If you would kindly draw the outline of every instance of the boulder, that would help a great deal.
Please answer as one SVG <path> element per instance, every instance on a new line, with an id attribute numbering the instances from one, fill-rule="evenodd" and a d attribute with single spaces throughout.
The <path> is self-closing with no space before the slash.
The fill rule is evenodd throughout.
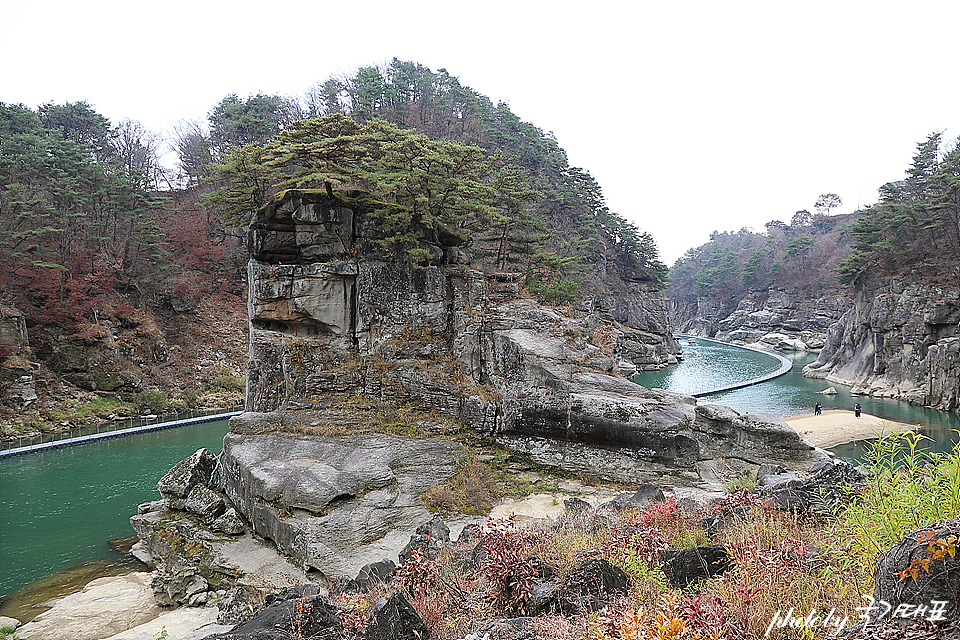
<path id="1" fill-rule="evenodd" d="M 184 507 L 185 510 L 196 515 L 203 521 L 207 523 L 211 522 L 224 513 L 226 507 L 222 496 L 202 484 L 198 484 L 191 489 L 186 499 Z"/>
<path id="2" fill-rule="evenodd" d="M 895 611 L 902 605 L 909 605 L 909 610 L 915 610 L 917 606 L 939 607 L 942 613 L 941 620 L 959 621 L 960 617 L 957 595 L 960 591 L 960 558 L 950 553 L 951 545 L 955 553 L 960 531 L 960 517 L 913 530 L 877 558 L 874 576 L 875 583 L 873 596 L 877 605 L 871 613 L 874 618 Z M 933 559 L 937 550 L 943 550 L 942 558 Z M 880 608 L 880 602 L 890 604 L 890 611 L 885 611 L 886 605 Z M 929 562 L 929 572 L 923 568 L 921 562 Z"/>
<path id="3" fill-rule="evenodd" d="M 403 595 L 399 592 L 395 592 L 388 598 L 381 598 L 374 607 L 371 620 L 368 625 L 364 636 L 365 640 L 427 640 L 430 636 L 429 631 L 421 618 Z"/>
<path id="4" fill-rule="evenodd" d="M 242 519 L 233 507 L 230 507 L 221 515 L 215 518 L 210 524 L 211 530 L 231 535 L 238 535 L 244 532 L 246 528 Z"/>
<path id="5" fill-rule="evenodd" d="M 246 518 L 255 533 L 274 542 L 280 551 L 300 565 L 322 571 L 326 576 L 355 575 L 365 565 L 398 553 L 410 539 L 410 533 L 433 518 L 420 501 L 421 494 L 454 475 L 463 450 L 449 440 L 403 438 L 381 434 L 336 437 L 283 435 L 243 435 L 231 433 L 224 438 L 223 473 L 227 497 Z M 438 523 L 434 528 L 443 537 Z"/>
<path id="6" fill-rule="evenodd" d="M 599 611 L 613 598 L 628 593 L 629 577 L 618 567 L 601 558 L 592 558 L 581 563 L 572 569 L 563 580 L 560 586 L 561 609 L 571 612 L 588 611 Z"/>
<path id="7" fill-rule="evenodd" d="M 789 472 L 775 474 L 768 474 L 758 478 L 757 484 L 759 489 L 763 492 L 768 494 L 783 489 L 792 489 L 800 487 L 804 481 L 801 477 L 796 474 Z"/>
<path id="8" fill-rule="evenodd" d="M 212 475 L 217 464 L 217 458 L 205 448 L 200 448 L 193 454 L 175 465 L 158 483 L 157 488 L 164 497 L 186 498 L 194 487 L 198 485 L 207 485 L 211 483 Z"/>
<path id="9" fill-rule="evenodd" d="M 660 567 L 673 588 L 684 589 L 695 582 L 718 575 L 733 567 L 732 560 L 723 545 L 707 545 L 678 550 L 669 550 L 662 553 L 660 559 L 661 563 Z"/>
<path id="10" fill-rule="evenodd" d="M 336 605 L 330 602 L 320 592 L 318 585 L 309 583 L 301 586 L 290 588 L 278 593 L 269 593 L 265 600 L 266 607 L 247 620 L 224 633 L 208 636 L 208 640 L 288 640 L 293 637 L 301 638 L 340 637 L 341 622 L 336 612 Z"/>

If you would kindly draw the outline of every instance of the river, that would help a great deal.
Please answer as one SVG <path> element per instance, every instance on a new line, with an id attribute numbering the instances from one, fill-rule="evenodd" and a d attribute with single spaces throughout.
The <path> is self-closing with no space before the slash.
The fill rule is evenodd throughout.
<path id="1" fill-rule="evenodd" d="M 932 451 L 948 451 L 958 439 L 955 430 L 960 429 L 960 415 L 931 409 L 890 398 L 878 398 L 851 394 L 850 387 L 818 379 L 804 378 L 802 368 L 816 359 L 816 352 L 778 352 L 781 356 L 791 359 L 794 365 L 790 372 L 772 380 L 744 388 L 701 396 L 697 402 L 726 405 L 740 412 L 758 412 L 771 414 L 782 418 L 812 413 L 815 402 L 822 402 L 825 410 L 851 410 L 859 402 L 865 412 L 888 420 L 921 426 L 921 432 L 933 439 Z M 684 393 L 696 393 L 700 388 L 717 386 L 725 382 L 736 383 L 746 375 L 755 376 L 775 367 L 775 357 L 708 340 L 679 338 L 685 352 L 685 360 L 659 371 L 643 372 L 633 378 L 635 382 L 649 388 L 657 387 Z M 841 456 L 859 459 L 864 447 L 862 443 L 838 446 L 830 449 Z M 832 386 L 838 391 L 837 395 L 820 395 L 816 393 Z"/>
<path id="2" fill-rule="evenodd" d="M 140 503 L 158 499 L 157 482 L 176 463 L 203 446 L 219 454 L 223 438 L 229 430 L 227 420 L 213 421 L 22 455 L 0 460 L 0 605 L 4 605 L 17 590 L 37 580 L 70 569 L 59 578 L 65 583 L 72 581 L 71 574 L 92 575 L 122 571 L 123 556 L 108 545 L 108 541 L 133 535 L 129 520 Z M 44 593 L 57 593 L 55 587 Z"/>

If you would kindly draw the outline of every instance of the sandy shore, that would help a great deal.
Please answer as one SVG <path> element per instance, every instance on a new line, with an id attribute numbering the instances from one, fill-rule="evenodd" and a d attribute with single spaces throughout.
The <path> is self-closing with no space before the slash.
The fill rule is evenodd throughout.
<path id="1" fill-rule="evenodd" d="M 852 441 L 876 437 L 881 431 L 888 433 L 900 433 L 912 430 L 917 426 L 882 419 L 873 415 L 862 413 L 860 418 L 855 417 L 853 410 L 828 410 L 819 415 L 807 414 L 786 418 L 785 421 L 807 441 L 817 447 L 824 448 Z"/>

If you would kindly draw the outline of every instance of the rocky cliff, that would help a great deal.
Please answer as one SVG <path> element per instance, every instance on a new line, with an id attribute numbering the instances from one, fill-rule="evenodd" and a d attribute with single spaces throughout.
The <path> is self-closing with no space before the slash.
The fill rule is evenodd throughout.
<path id="1" fill-rule="evenodd" d="M 855 393 L 896 398 L 949 411 L 960 410 L 960 301 L 957 289 L 928 284 L 911 283 L 901 279 L 869 284 L 858 289 L 853 304 L 830 329 L 826 342 L 817 360 L 804 369 L 805 375 L 851 385 Z"/>
<path id="2" fill-rule="evenodd" d="M 844 290 L 813 294 L 794 287 L 779 286 L 766 289 L 750 289 L 741 296 L 728 298 L 712 296 L 697 298 L 695 302 L 674 301 L 671 307 L 671 318 L 681 333 L 714 338 L 738 344 L 749 344 L 781 350 L 819 351 L 825 343 L 829 326 L 838 320 L 849 306 L 849 294 Z"/>
<path id="3" fill-rule="evenodd" d="M 470 267 L 468 249 L 456 233 L 414 225 L 410 231 L 421 241 L 416 261 L 384 241 L 370 212 L 380 205 L 359 192 L 333 197 L 322 191 L 290 190 L 257 212 L 250 227 L 249 312 L 251 326 L 247 411 L 326 407 L 353 396 L 384 402 L 407 402 L 457 418 L 480 434 L 492 436 L 543 461 L 578 471 L 601 464 L 602 476 L 632 481 L 680 469 L 698 481 L 697 464 L 726 455 L 748 459 L 806 457 L 811 449 L 781 422 L 696 405 L 694 399 L 638 387 L 624 377 L 650 361 L 667 362 L 674 347 L 662 299 L 634 293 L 628 300 L 592 301 L 588 307 L 561 311 L 524 298 L 510 274 L 486 274 Z M 769 448 L 772 433 L 777 432 L 778 446 Z M 635 326 L 616 321 L 618 315 Z"/>

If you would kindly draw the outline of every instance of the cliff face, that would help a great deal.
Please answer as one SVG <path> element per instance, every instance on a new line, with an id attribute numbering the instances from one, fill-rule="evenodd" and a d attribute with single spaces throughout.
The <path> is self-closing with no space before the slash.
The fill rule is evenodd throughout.
<path id="1" fill-rule="evenodd" d="M 805 375 L 851 385 L 854 392 L 877 396 L 894 397 L 948 411 L 957 411 L 960 407 L 960 295 L 957 290 L 933 285 L 892 280 L 860 288 L 850 309 L 829 330 L 829 335 L 818 359 L 804 369 Z"/>
<path id="2" fill-rule="evenodd" d="M 413 403 L 458 418 L 475 429 L 552 463 L 579 470 L 591 464 L 597 446 L 608 460 L 620 455 L 622 461 L 608 465 L 609 476 L 635 480 L 666 470 L 687 469 L 697 481 L 697 463 L 730 453 L 745 459 L 803 456 L 811 449 L 783 424 L 762 419 L 741 420 L 733 413 L 720 420 L 690 398 L 641 388 L 623 377 L 652 362 L 663 363 L 674 346 L 661 297 L 646 298 L 636 289 L 623 299 L 601 304 L 597 299 L 564 314 L 520 296 L 512 274 L 485 274 L 469 267 L 463 241 L 453 232 L 413 226 L 411 230 L 420 240 L 417 262 L 401 255 L 380 237 L 370 209 L 378 205 L 361 194 L 333 198 L 322 192 L 292 190 L 257 212 L 250 229 L 249 312 L 251 327 L 247 411 L 260 412 L 300 408 L 322 408 L 351 397 Z M 764 434 L 770 429 L 783 430 L 783 450 L 767 451 Z M 616 317 L 640 326 L 625 326 Z"/>
<path id="3" fill-rule="evenodd" d="M 588 297 L 578 306 L 579 323 L 563 330 L 560 316 L 529 301 L 521 310 L 508 304 L 519 299 L 517 274 L 485 274 L 469 267 L 462 239 L 452 232 L 417 229 L 423 257 L 414 263 L 383 242 L 364 197 L 338 199 L 313 191 L 289 191 L 260 211 L 251 226 L 249 276 L 250 355 L 247 409 L 255 412 L 277 409 L 288 403 L 358 392 L 385 399 L 415 397 L 431 407 L 485 424 L 495 416 L 484 416 L 487 395 L 499 393 L 498 332 L 526 328 L 541 319 L 555 331 L 567 330 L 566 342 L 576 342 L 585 361 L 605 372 L 628 375 L 639 369 L 657 368 L 674 361 L 680 349 L 671 336 L 665 301 L 660 293 L 617 280 L 618 295 Z"/>
<path id="4" fill-rule="evenodd" d="M 695 303 L 674 303 L 672 310 L 672 318 L 680 332 L 723 340 L 739 344 L 754 344 L 782 350 L 815 351 L 822 348 L 826 340 L 828 327 L 841 317 L 850 304 L 844 291 L 832 291 L 825 295 L 809 293 L 794 287 L 776 287 L 765 290 L 749 290 L 740 298 L 698 298 Z"/>
<path id="5" fill-rule="evenodd" d="M 515 274 L 486 274 L 470 267 L 464 241 L 451 231 L 412 224 L 408 232 L 419 239 L 414 252 L 403 252 L 380 237 L 374 211 L 379 205 L 362 194 L 331 196 L 324 192 L 291 190 L 258 211 L 249 229 L 250 343 L 246 413 L 231 419 L 231 433 L 225 438 L 223 477 L 228 497 L 254 529 L 304 566 L 328 573 L 351 571 L 385 553 L 370 541 L 393 539 L 428 517 L 418 497 L 453 472 L 466 451 L 449 447 L 450 439 L 400 440 L 375 433 L 383 409 L 431 409 L 417 425 L 432 434 L 461 434 L 464 426 L 545 464 L 600 479 L 634 483 L 650 481 L 718 489 L 724 474 L 773 459 L 798 470 L 822 455 L 783 422 L 768 415 L 742 415 L 724 407 L 698 404 L 694 398 L 641 387 L 625 378 L 641 366 L 664 362 L 673 349 L 663 299 L 618 278 L 614 286 L 625 294 L 612 300 L 589 299 L 576 309 L 553 309 L 524 297 Z"/>

